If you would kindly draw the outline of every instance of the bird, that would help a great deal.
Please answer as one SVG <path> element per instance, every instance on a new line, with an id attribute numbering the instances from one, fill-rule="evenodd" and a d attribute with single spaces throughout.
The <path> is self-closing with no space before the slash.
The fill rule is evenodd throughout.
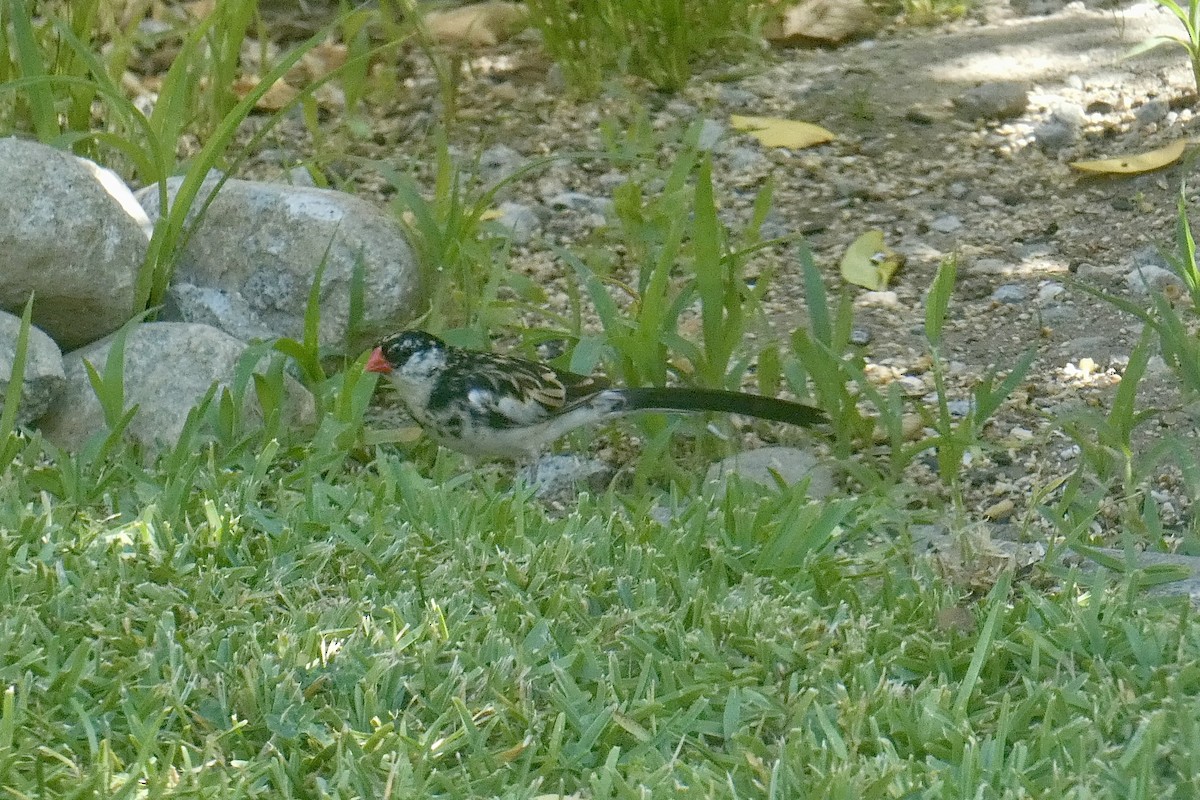
<path id="1" fill-rule="evenodd" d="M 543 363 L 512 356 L 459 348 L 421 330 L 403 330 L 384 339 L 370 354 L 364 370 L 384 376 L 397 389 L 399 397 L 415 421 L 439 444 L 472 456 L 495 457 L 517 461 L 529 459 L 558 438 L 575 429 L 641 411 L 678 412 L 727 412 L 806 427 L 817 425 L 826 420 L 824 412 L 812 406 L 771 397 L 731 391 L 686 387 L 613 388 L 604 377 L 575 374 Z"/>

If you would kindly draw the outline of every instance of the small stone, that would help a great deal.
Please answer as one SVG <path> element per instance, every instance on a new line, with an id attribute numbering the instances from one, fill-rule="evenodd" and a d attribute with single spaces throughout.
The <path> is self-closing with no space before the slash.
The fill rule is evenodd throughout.
<path id="1" fill-rule="evenodd" d="M 480 176 L 485 184 L 492 185 L 500 182 L 514 174 L 522 165 L 524 161 L 522 154 L 507 145 L 497 144 L 486 149 L 479 158 L 479 164 Z"/>
<path id="2" fill-rule="evenodd" d="M 972 402 L 967 399 L 956 399 L 947 401 L 946 405 L 948 410 L 952 417 L 958 418 L 962 418 L 968 415 L 971 410 Z"/>
<path id="3" fill-rule="evenodd" d="M 1145 127 L 1162 121 L 1167 115 L 1170 109 L 1166 101 L 1159 99 L 1155 99 L 1147 102 L 1134 110 L 1134 116 L 1136 123 L 1140 126 Z"/>
<path id="4" fill-rule="evenodd" d="M 1054 300 L 1066 291 L 1062 284 L 1052 281 L 1048 281 L 1039 288 L 1037 299 L 1038 304 L 1043 304 Z"/>
<path id="5" fill-rule="evenodd" d="M 754 105 L 758 102 L 758 96 L 751 92 L 738 87 L 726 85 L 722 85 L 718 91 L 717 99 L 722 105 L 733 107 L 746 107 Z"/>
<path id="6" fill-rule="evenodd" d="M 865 292 L 858 296 L 855 301 L 855 305 L 861 307 L 871 307 L 889 309 L 896 309 L 900 308 L 898 297 L 895 291 L 888 290 L 886 291 L 871 291 Z"/>
<path id="7" fill-rule="evenodd" d="M 1000 81 L 986 83 L 968 90 L 952 101 L 957 115 L 962 119 L 970 121 L 978 119 L 1003 120 L 1017 117 L 1024 113 L 1028 103 L 1028 90 L 1024 84 L 1014 81 Z"/>
<path id="8" fill-rule="evenodd" d="M 849 341 L 850 344 L 856 346 L 866 346 L 871 342 L 872 336 L 870 331 L 862 328 L 855 328 L 850 332 Z"/>
<path id="9" fill-rule="evenodd" d="M 1004 284 L 997 288 L 992 294 L 991 299 L 995 302 L 1012 305 L 1021 304 L 1027 300 L 1028 294 L 1026 287 L 1019 284 Z"/>
<path id="10" fill-rule="evenodd" d="M 497 225 L 504 229 L 510 239 L 517 244 L 525 244 L 529 242 L 541 227 L 541 222 L 536 212 L 530 207 L 520 203 L 507 201 L 501 203 L 498 208 L 500 216 L 496 221 Z"/>
<path id="11" fill-rule="evenodd" d="M 1046 153 L 1055 153 L 1074 144 L 1078 137 L 1078 128 L 1063 121 L 1053 118 L 1038 125 L 1034 130 L 1033 136 L 1038 147 Z"/>
<path id="12" fill-rule="evenodd" d="M 935 231 L 941 233 L 952 233 L 960 229 L 963 223 L 957 216 L 947 214 L 935 218 L 930 224 L 930 228 Z"/>
<path id="13" fill-rule="evenodd" d="M 1126 285 L 1130 293 L 1141 296 L 1147 295 L 1152 291 L 1159 292 L 1167 290 L 1167 287 L 1173 287 L 1171 291 L 1183 291 L 1185 287 L 1181 278 L 1173 272 L 1162 267 L 1151 264 L 1141 264 L 1126 274 L 1125 279 Z"/>
<path id="14" fill-rule="evenodd" d="M 697 148 L 703 152 L 708 152 L 713 150 L 716 146 L 727 129 L 724 124 L 712 119 L 706 118 L 702 120 L 697 142 Z"/>

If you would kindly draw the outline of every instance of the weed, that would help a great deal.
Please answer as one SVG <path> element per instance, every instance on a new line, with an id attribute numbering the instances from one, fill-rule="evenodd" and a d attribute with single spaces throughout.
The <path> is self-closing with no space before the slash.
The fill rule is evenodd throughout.
<path id="1" fill-rule="evenodd" d="M 584 95 L 596 94 L 613 70 L 644 78 L 660 90 L 674 92 L 683 86 L 697 64 L 719 50 L 722 56 L 753 52 L 763 12 L 747 0 L 586 0 L 577 3 L 566 0 L 530 0 L 531 22 L 541 31 L 547 52 L 561 65 L 568 83 Z"/>
<path id="2" fill-rule="evenodd" d="M 1137 56 L 1164 45 L 1173 45 L 1183 48 L 1188 56 L 1192 72 L 1195 90 L 1200 95 L 1200 0 L 1187 0 L 1186 4 L 1174 0 L 1154 0 L 1159 6 L 1168 10 L 1178 19 L 1184 29 L 1184 35 L 1180 36 L 1159 35 L 1148 38 L 1126 54 L 1126 58 Z"/>

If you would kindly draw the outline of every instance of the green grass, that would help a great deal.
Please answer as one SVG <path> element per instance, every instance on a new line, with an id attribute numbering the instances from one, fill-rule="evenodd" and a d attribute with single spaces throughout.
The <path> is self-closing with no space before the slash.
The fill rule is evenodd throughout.
<path id="1" fill-rule="evenodd" d="M 0 687 L 0 783 L 10 796 L 117 796 L 140 791 L 171 797 L 526 797 L 559 792 L 592 797 L 842 797 L 1051 795 L 1130 797 L 1198 789 L 1194 749 L 1200 676 L 1186 665 L 1200 657 L 1196 622 L 1186 603 L 1150 604 L 1105 581 L 1064 573 L 1056 587 L 998 584 L 989 597 L 971 600 L 909 556 L 905 536 L 879 547 L 864 543 L 887 499 L 866 497 L 815 510 L 798 495 L 735 488 L 724 498 L 675 498 L 671 525 L 648 522 L 649 497 L 587 496 L 566 517 L 550 518 L 521 491 L 480 492 L 468 476 L 424 478 L 415 466 L 381 453 L 365 465 L 315 475 L 304 446 L 285 443 L 277 459 L 265 448 L 193 447 L 181 463 L 143 470 L 119 453 L 113 467 L 120 475 L 102 497 L 84 505 L 43 493 L 53 466 L 38 465 L 36 440 L 0 487 Z M 978 623 L 972 634 L 938 627 L 938 613 L 960 607 Z"/>
<path id="2" fill-rule="evenodd" d="M 1181 201 L 1177 265 L 1197 307 L 1181 312 L 1159 299 L 1148 309 L 1117 303 L 1147 324 L 1111 410 L 1069 430 L 1081 446 L 1080 472 L 1057 484 L 1038 488 L 1025 517 L 1042 519 L 1057 535 L 1052 544 L 1101 558 L 1090 548 L 1092 525 L 1112 492 L 1126 499 L 1122 518 L 1129 557 L 1087 576 L 1053 561 L 1025 573 L 946 575 L 910 541 L 915 526 L 965 515 L 940 489 L 908 485 L 912 462 L 936 449 L 939 476 L 951 490 L 958 486 L 964 453 L 988 445 L 985 424 L 1029 367 L 1028 359 L 975 386 L 965 418 L 951 418 L 944 366 L 946 320 L 954 313 L 954 262 L 940 270 L 925 301 L 938 404 L 925 413 L 931 435 L 909 442 L 898 392 L 876 390 L 849 342 L 853 310 L 848 296 L 832 296 L 811 253 L 799 246 L 791 263 L 803 276 L 807 326 L 783 336 L 767 336 L 762 301 L 773 274 L 746 280 L 750 259 L 789 259 L 782 242 L 761 242 L 772 185 L 761 187 L 744 226 L 728 226 L 721 209 L 720 182 L 694 146 L 694 132 L 655 132 L 644 113 L 626 130 L 610 117 L 600 131 L 606 154 L 629 179 L 615 191 L 613 219 L 588 247 L 560 251 L 581 286 L 568 319 L 542 313 L 526 347 L 557 337 L 571 345 L 561 359 L 579 370 L 602 364 L 631 383 L 687 380 L 736 387 L 752 369 L 762 390 L 815 398 L 831 414 L 830 459 L 846 463 L 854 490 L 812 504 L 799 487 L 774 491 L 733 484 L 721 497 L 697 485 L 696 476 L 655 456 L 669 449 L 671 429 L 652 423 L 634 478 L 552 513 L 504 474 L 472 469 L 460 456 L 364 446 L 363 423 L 375 378 L 362 373 L 363 357 L 334 371 L 317 346 L 318 293 L 311 293 L 303 336 L 249 349 L 229 390 L 212 390 L 192 413 L 175 447 L 148 464 L 145 455 L 122 441 L 126 409 L 119 343 L 102 374 L 91 375 L 111 429 L 66 454 L 15 425 L 15 392 L 0 415 L 0 797 L 537 798 L 1137 797 L 1200 796 L 1200 627 L 1187 601 L 1147 598 L 1145 588 L 1176 573 L 1135 568 L 1136 547 L 1166 544 L 1147 480 L 1168 463 L 1182 473 L 1184 489 L 1200 497 L 1200 467 L 1182 445 L 1141 452 L 1135 433 L 1154 413 L 1138 410 L 1140 381 L 1153 344 L 1185 392 L 1195 392 L 1200 284 L 1185 207 Z M 124 66 L 129 40 L 116 36 L 106 62 L 95 54 L 92 26 L 104 4 L 81 3 L 61 19 L 30 17 L 20 2 L 0 2 L 14 36 L 0 53 L 4 123 L 64 146 L 110 157 L 151 182 L 186 166 L 179 213 L 166 220 L 141 289 L 153 299 L 169 277 L 169 253 L 184 234 L 183 213 L 211 164 L 235 165 L 230 147 L 253 102 L 201 91 L 204 77 L 228 75 L 254 15 L 228 5 L 209 26 L 180 37 L 181 58 L 166 79 L 161 104 L 148 118 L 128 105 L 108 75 Z M 411 179 L 386 174 L 434 285 L 428 324 L 482 342 L 537 309 L 537 290 L 510 273 L 485 217 L 500 187 L 463 187 L 450 157 L 453 129 L 430 147 L 438 155 L 430 200 Z M 345 74 L 353 106 L 371 95 L 366 60 L 374 53 L 362 8 L 337 23 L 356 42 Z M 284 423 L 284 370 L 301 376 L 317 398 L 320 421 L 304 431 Z M 669 87 L 697 63 L 663 44 L 664 57 L 645 77 Z M 203 148 L 188 165 L 177 164 L 172 144 L 181 131 L 206 131 Z M 102 102 L 104 124 L 95 134 L 81 122 L 83 102 Z M 252 389 L 264 408 L 258 427 L 242 417 L 242 399 Z M 281 74 L 309 43 L 281 58 L 270 75 Z M 632 66 L 653 37 L 629 43 Z M 29 307 L 14 372 L 22 372 Z M 251 371 L 261 358 L 273 359 L 262 376 Z"/>

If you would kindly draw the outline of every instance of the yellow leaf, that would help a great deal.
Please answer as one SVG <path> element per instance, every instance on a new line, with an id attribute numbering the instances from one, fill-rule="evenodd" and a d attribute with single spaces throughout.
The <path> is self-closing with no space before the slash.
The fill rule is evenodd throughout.
<path id="1" fill-rule="evenodd" d="M 1081 171 L 1106 174 L 1135 174 L 1155 170 L 1171 164 L 1180 158 L 1187 144 L 1187 140 L 1180 140 L 1161 148 L 1130 156 L 1087 161 L 1070 162 L 1071 167 Z"/>
<path id="2" fill-rule="evenodd" d="M 776 118 L 732 115 L 729 120 L 733 128 L 747 132 L 758 139 L 764 146 L 773 147 L 805 148 L 832 141 L 836 137 L 833 133 L 818 125 L 799 121 Z"/>
<path id="3" fill-rule="evenodd" d="M 905 257 L 889 248 L 884 242 L 884 233 L 879 230 L 870 230 L 858 237 L 847 250 L 842 259 L 840 267 L 842 278 L 849 283 L 861 286 L 872 291 L 882 291 L 886 288 L 891 277 L 905 263 Z"/>

